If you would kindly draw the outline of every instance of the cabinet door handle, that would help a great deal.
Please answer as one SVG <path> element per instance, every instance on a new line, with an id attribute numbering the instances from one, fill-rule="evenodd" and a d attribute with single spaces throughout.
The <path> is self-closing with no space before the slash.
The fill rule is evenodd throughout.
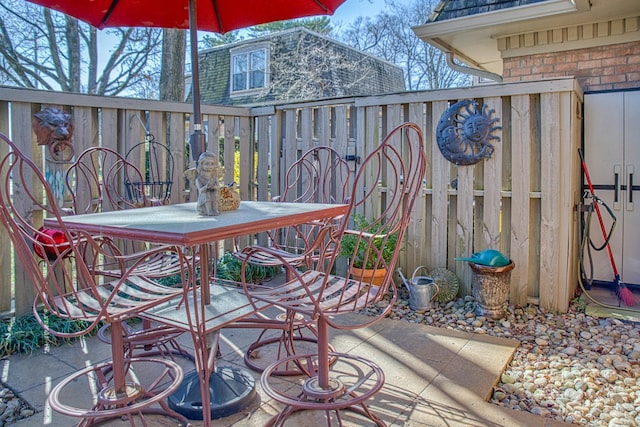
<path id="1" fill-rule="evenodd" d="M 614 182 L 613 191 L 614 189 L 613 208 L 615 210 L 619 210 L 622 208 L 621 203 L 621 191 L 625 190 L 624 183 L 622 178 L 623 170 L 623 166 L 619 164 L 615 164 L 613 167 L 614 177 Z"/>
<path id="2" fill-rule="evenodd" d="M 633 190 L 634 192 L 633 183 L 633 179 L 635 170 L 633 165 L 626 165 L 627 181 L 627 189 L 626 187 L 627 194 L 627 202 L 625 207 L 627 211 L 633 211 Z"/>

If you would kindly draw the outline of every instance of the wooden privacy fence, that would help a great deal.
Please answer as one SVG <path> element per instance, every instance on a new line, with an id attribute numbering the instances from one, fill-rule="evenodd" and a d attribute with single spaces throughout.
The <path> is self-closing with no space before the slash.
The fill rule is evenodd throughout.
<path id="1" fill-rule="evenodd" d="M 52 166 L 47 149 L 37 145 L 31 126 L 33 114 L 46 107 L 56 107 L 71 113 L 74 126 L 73 143 L 75 155 L 80 154 L 84 149 L 94 146 L 102 146 L 114 149 L 125 156 L 132 147 L 145 140 L 147 132 L 151 133 L 157 141 L 167 145 L 170 153 L 174 163 L 174 176 L 165 178 L 174 180 L 170 199 L 173 204 L 189 199 L 191 190 L 183 174 L 184 170 L 192 164 L 186 152 L 189 131 L 189 116 L 192 109 L 190 104 L 95 96 L 0 87 L 0 131 L 7 135 L 45 171 Z M 219 142 L 210 145 L 210 149 L 220 155 L 225 164 L 225 182 L 233 182 L 236 159 L 234 155 L 236 146 L 240 146 L 244 159 L 251 157 L 245 153 L 249 146 L 250 110 L 245 108 L 211 106 L 203 105 L 202 110 L 206 124 L 207 140 Z M 24 286 L 25 277 L 20 263 L 13 260 L 11 246 L 0 244 L 0 313 L 28 314 L 33 300 L 32 286 Z M 130 159 L 141 170 L 145 170 L 143 152 L 135 150 L 130 155 Z M 31 211 L 35 224 L 42 223 L 42 212 Z M 9 242 L 6 231 L 0 226 L 0 238 L 2 242 Z M 245 188 L 241 187 L 242 197 L 249 198 Z"/>
<path id="2" fill-rule="evenodd" d="M 499 249 L 513 260 L 516 266 L 511 275 L 510 302 L 518 304 L 534 303 L 553 311 L 565 312 L 576 287 L 577 267 L 576 206 L 580 198 L 580 165 L 576 150 L 581 143 L 582 91 L 574 79 L 565 78 L 534 82 L 505 84 L 370 97 L 326 100 L 314 102 L 260 107 L 251 109 L 202 105 L 209 150 L 219 153 L 226 170 L 225 183 L 236 181 L 242 200 L 268 200 L 279 193 L 286 168 L 303 152 L 316 145 L 330 145 L 347 158 L 354 173 L 359 161 L 395 126 L 405 121 L 416 122 L 424 131 L 428 162 L 421 199 L 416 204 L 399 265 L 406 273 L 421 265 L 431 268 L 446 267 L 454 271 L 462 281 L 459 295 L 471 294 L 471 271 L 466 263 L 454 259 L 487 248 Z M 109 146 L 123 153 L 145 137 L 145 125 L 156 139 L 168 145 L 176 165 L 171 202 L 187 201 L 193 193 L 181 174 L 191 161 L 184 156 L 189 132 L 189 104 L 65 94 L 0 87 L 0 132 L 6 133 L 45 167 L 44 152 L 36 146 L 31 128 L 32 114 L 45 106 L 56 106 L 72 112 L 75 126 L 74 143 L 76 152 L 91 145 Z M 493 157 L 470 166 L 456 166 L 446 160 L 440 152 L 435 138 L 438 121 L 451 104 L 463 99 L 472 99 L 494 111 L 491 116 L 498 119 Z M 28 312 L 32 298 L 17 265 L 13 274 L 10 248 L 6 244 L 0 250 L 0 312 L 12 312 L 11 299 L 16 315 Z M 366 185 L 378 185 L 380 205 L 365 207 L 364 215 L 373 214 L 384 202 L 385 185 L 383 181 Z M 14 291 L 6 284 L 14 282 L 16 286 Z M 241 245 L 253 241 L 248 237 Z"/>
<path id="3" fill-rule="evenodd" d="M 453 259 L 487 248 L 498 249 L 511 258 L 516 266 L 511 275 L 510 302 L 521 305 L 533 303 L 554 311 L 566 312 L 577 283 L 577 267 L 576 206 L 581 196 L 581 173 L 577 150 L 581 140 L 583 94 L 577 82 L 569 77 L 535 82 L 480 86 L 476 87 L 369 97 L 350 100 L 334 100 L 251 110 L 256 119 L 257 141 L 271 140 L 271 147 L 258 143 L 257 177 L 263 177 L 271 170 L 274 195 L 278 192 L 277 184 L 287 165 L 300 153 L 317 144 L 329 144 L 349 158 L 354 172 L 358 166 L 357 159 L 363 158 L 396 124 L 411 120 L 423 128 L 429 162 L 422 197 L 416 205 L 400 264 L 403 271 L 410 272 L 422 264 L 429 268 L 446 267 L 456 272 L 462 283 L 459 295 L 471 295 L 471 271 L 467 263 Z M 491 158 L 471 166 L 455 166 L 443 157 L 436 142 L 436 127 L 442 115 L 451 104 L 463 99 L 472 99 L 494 111 L 492 116 L 500 119 L 493 134 L 499 138 Z M 258 187 L 257 197 L 261 199 L 267 195 L 266 189 Z M 384 202 L 384 183 L 382 181 L 380 202 Z"/>

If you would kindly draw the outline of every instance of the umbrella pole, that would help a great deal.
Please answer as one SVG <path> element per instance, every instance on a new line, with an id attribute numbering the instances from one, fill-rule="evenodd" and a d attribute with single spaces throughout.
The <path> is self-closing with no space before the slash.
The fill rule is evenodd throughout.
<path id="1" fill-rule="evenodd" d="M 189 24 L 191 51 L 192 78 L 191 82 L 192 90 L 193 114 L 192 118 L 193 126 L 193 132 L 190 136 L 190 148 L 193 160 L 197 162 L 201 153 L 206 151 L 206 139 L 202 129 L 202 118 L 200 101 L 199 78 L 198 53 L 197 26 L 196 0 L 189 0 Z"/>

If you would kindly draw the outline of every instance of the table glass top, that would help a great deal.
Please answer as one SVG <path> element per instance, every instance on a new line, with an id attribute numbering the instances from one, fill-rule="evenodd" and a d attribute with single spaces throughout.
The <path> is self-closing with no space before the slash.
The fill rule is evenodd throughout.
<path id="1" fill-rule="evenodd" d="M 224 212 L 217 216 L 204 216 L 197 213 L 195 203 L 189 203 L 169 205 L 64 217 L 65 224 L 71 229 L 83 230 L 94 233 L 101 233 L 117 237 L 139 239 L 156 243 L 183 244 L 199 244 L 301 223 L 314 220 L 337 217 L 345 213 L 348 206 L 344 205 L 305 203 L 284 203 L 243 201 L 238 209 Z M 49 223 L 45 219 L 45 225 L 55 227 L 55 223 Z"/>

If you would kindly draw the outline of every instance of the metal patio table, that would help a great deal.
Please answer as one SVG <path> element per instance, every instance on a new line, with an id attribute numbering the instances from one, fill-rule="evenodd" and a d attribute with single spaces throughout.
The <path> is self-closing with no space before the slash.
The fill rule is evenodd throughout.
<path id="1" fill-rule="evenodd" d="M 209 277 L 210 260 L 210 245 L 222 240 L 313 221 L 334 219 L 346 213 L 347 205 L 331 204 L 242 201 L 238 210 L 224 211 L 218 216 L 203 216 L 197 213 L 195 203 L 186 203 L 63 217 L 65 224 L 72 230 L 80 230 L 112 237 L 158 244 L 180 245 L 199 254 L 200 278 Z M 213 419 L 230 415 L 248 404 L 255 396 L 255 382 L 251 374 L 241 369 L 226 367 L 217 370 L 213 365 L 220 329 L 255 313 L 254 307 L 241 290 L 213 283 L 209 286 L 202 286 L 196 300 L 185 303 L 184 298 L 179 298 L 149 312 L 144 312 L 144 318 L 173 326 L 192 333 L 196 355 L 197 366 L 206 366 L 206 370 L 185 375 L 184 386 L 169 399 L 170 406 L 175 406 L 176 411 L 191 418 L 210 412 Z M 209 382 L 210 399 L 203 399 L 199 391 L 201 381 Z M 197 320 L 197 331 L 193 330 L 193 317 L 188 310 L 199 310 L 200 314 Z M 56 226 L 45 219 L 45 226 Z M 230 393 L 215 393 L 221 390 L 230 390 Z"/>

